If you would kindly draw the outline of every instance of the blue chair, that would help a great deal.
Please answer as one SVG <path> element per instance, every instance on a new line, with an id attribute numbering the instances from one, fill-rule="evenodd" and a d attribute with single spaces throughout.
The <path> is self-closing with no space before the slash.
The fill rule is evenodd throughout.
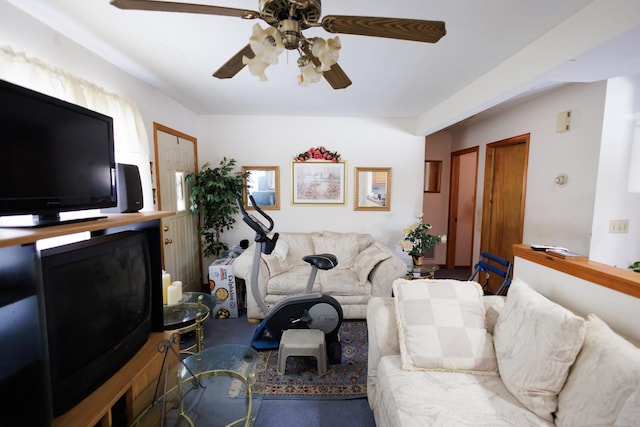
<path id="1" fill-rule="evenodd" d="M 485 272 L 485 282 L 482 284 L 485 295 L 505 295 L 511 282 L 511 274 L 513 266 L 512 262 L 498 256 L 482 251 L 479 262 L 475 266 L 472 274 L 469 280 L 473 280 L 481 272 Z M 495 294 L 492 290 L 489 283 L 490 276 L 492 273 L 502 278 L 502 281 Z"/>

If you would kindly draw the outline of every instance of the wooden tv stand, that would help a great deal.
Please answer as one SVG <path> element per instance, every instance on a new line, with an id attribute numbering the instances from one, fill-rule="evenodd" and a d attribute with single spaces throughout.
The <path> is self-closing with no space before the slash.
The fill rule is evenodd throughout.
<path id="1" fill-rule="evenodd" d="M 158 345 L 162 339 L 170 339 L 171 332 L 157 332 L 150 335 L 148 340 L 141 350 L 122 368 L 106 382 L 81 402 L 66 413 L 54 419 L 53 427 L 91 427 L 97 425 L 104 427 L 109 427 L 113 425 L 113 417 L 112 408 L 124 395 L 127 425 L 142 413 L 154 400 L 155 385 L 161 372 L 164 353 L 158 352 Z M 168 359 L 171 367 L 179 361 L 173 353 L 169 352 Z M 175 351 L 179 351 L 177 344 L 173 344 Z"/>
<path id="2" fill-rule="evenodd" d="M 92 427 L 96 425 L 111 426 L 114 422 L 114 405 L 120 420 L 123 411 L 129 423 L 152 402 L 156 381 L 160 373 L 164 354 L 158 351 L 158 345 L 162 339 L 168 338 L 172 333 L 164 332 L 161 288 L 162 246 L 161 218 L 172 216 L 175 212 L 141 212 L 124 214 L 110 214 L 105 218 L 90 221 L 71 223 L 39 228 L 0 228 L 0 309 L 10 314 L 13 304 L 26 305 L 36 311 L 34 316 L 38 317 L 36 304 L 31 302 L 39 298 L 37 289 L 42 288 L 42 279 L 39 274 L 35 244 L 39 240 L 89 231 L 93 237 L 128 230 L 140 231 L 146 235 L 150 253 L 153 285 L 151 314 L 153 331 L 143 348 L 123 367 L 104 384 L 66 413 L 54 419 L 50 413 L 50 398 L 45 390 L 49 387 L 40 384 L 15 390 L 11 401 L 15 407 L 0 404 L 0 425 L 4 425 L 9 413 L 34 413 L 33 419 L 36 424 L 46 423 L 56 426 L 69 426 Z M 23 341 L 39 343 L 44 330 L 37 322 L 23 322 L 13 335 L 8 335 L 9 343 Z M 23 363 L 25 367 L 38 366 L 35 377 L 43 378 L 49 375 L 44 372 L 45 361 L 40 359 L 47 353 L 36 344 L 28 347 L 29 353 L 19 355 L 17 363 Z M 178 362 L 173 355 L 169 360 L 173 364 Z M 5 374 L 0 370 L 0 379 Z M 19 321 L 10 317 L 9 321 Z"/>

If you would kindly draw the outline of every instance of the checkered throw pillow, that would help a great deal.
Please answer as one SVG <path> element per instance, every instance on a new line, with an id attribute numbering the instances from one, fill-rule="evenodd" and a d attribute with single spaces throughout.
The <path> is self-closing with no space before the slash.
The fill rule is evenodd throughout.
<path id="1" fill-rule="evenodd" d="M 481 286 L 475 282 L 451 280 L 413 280 L 397 279 L 393 284 L 402 364 L 403 370 L 439 370 L 497 374 L 497 365 L 492 338 L 485 328 L 485 313 L 482 298 L 483 292 Z"/>

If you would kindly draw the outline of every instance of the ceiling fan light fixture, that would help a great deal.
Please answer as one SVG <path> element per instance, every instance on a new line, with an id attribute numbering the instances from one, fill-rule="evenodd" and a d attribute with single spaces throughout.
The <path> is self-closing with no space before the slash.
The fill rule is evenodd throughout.
<path id="1" fill-rule="evenodd" d="M 327 40 L 317 37 L 312 39 L 312 45 L 311 50 L 313 55 L 320 60 L 321 64 L 318 70 L 322 72 L 330 70 L 331 66 L 337 63 L 339 59 L 339 52 L 341 48 L 341 43 L 339 37 L 338 36 Z"/>
<path id="2" fill-rule="evenodd" d="M 317 70 L 310 61 L 307 64 L 300 67 L 300 74 L 298 78 L 298 84 L 305 87 L 318 82 L 322 77 L 323 73 Z"/>
<path id="3" fill-rule="evenodd" d="M 266 68 L 270 65 L 278 63 L 278 56 L 285 50 L 280 34 L 277 29 L 270 27 L 266 29 L 262 29 L 258 23 L 253 26 L 253 32 L 250 38 L 250 46 L 255 55 L 254 58 L 242 57 L 243 64 L 248 66 L 251 74 L 259 77 L 262 82 L 268 80 L 265 73 Z"/>

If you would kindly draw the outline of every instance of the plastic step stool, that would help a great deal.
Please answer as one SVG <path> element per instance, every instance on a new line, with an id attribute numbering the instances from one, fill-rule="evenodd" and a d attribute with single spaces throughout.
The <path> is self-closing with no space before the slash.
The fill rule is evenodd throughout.
<path id="1" fill-rule="evenodd" d="M 277 370 L 280 375 L 285 375 L 286 371 L 286 359 L 290 356 L 316 356 L 318 375 L 324 375 L 327 371 L 327 359 L 325 339 L 325 335 L 323 331 L 315 329 L 289 329 L 284 331 L 279 344 L 278 366 Z"/>

